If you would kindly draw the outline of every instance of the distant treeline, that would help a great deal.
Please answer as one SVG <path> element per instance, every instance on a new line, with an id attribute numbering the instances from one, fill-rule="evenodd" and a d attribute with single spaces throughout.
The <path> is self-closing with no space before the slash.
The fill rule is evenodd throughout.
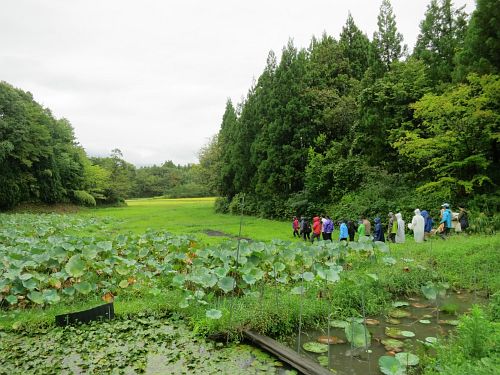
<path id="1" fill-rule="evenodd" d="M 56 119 L 48 109 L 35 102 L 31 94 L 15 88 L 4 82 L 0 82 L 0 209 L 9 209 L 23 202 L 39 202 L 48 204 L 69 202 L 87 206 L 121 204 L 125 198 L 158 196 L 181 197 L 206 196 L 214 193 L 202 182 L 204 177 L 198 165 L 178 166 L 169 161 L 160 166 L 137 168 L 124 160 L 121 151 L 114 149 L 109 157 L 88 157 L 82 147 L 77 143 L 72 126 L 67 119 Z"/>
<path id="2" fill-rule="evenodd" d="M 291 41 L 283 48 L 280 60 L 270 51 L 265 68 L 242 102 L 235 106 L 228 99 L 219 132 L 201 152 L 200 162 L 210 184 L 221 196 L 216 203 L 217 210 L 239 212 L 244 195 L 244 212 L 251 214 L 282 218 L 297 214 L 328 213 L 336 218 L 383 215 L 390 211 L 412 212 L 414 208 L 438 209 L 443 202 L 489 212 L 497 212 L 500 207 L 499 183 L 500 91 L 500 0 L 477 0 L 476 9 L 470 17 L 447 0 L 431 0 L 420 26 L 420 33 L 410 56 L 396 25 L 396 19 L 389 1 L 383 0 L 378 17 L 378 29 L 371 39 L 360 30 L 350 14 L 338 39 L 325 34 L 320 38 L 313 38 L 307 49 L 297 49 Z"/>

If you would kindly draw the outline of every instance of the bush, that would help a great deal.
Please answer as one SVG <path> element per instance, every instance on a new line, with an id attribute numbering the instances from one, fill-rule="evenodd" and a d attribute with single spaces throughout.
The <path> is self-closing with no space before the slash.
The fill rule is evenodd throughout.
<path id="1" fill-rule="evenodd" d="M 88 193 L 88 192 L 81 190 L 74 190 L 73 193 L 73 202 L 78 205 L 90 207 L 95 207 L 96 205 L 96 201 L 93 196 Z"/>
<path id="2" fill-rule="evenodd" d="M 164 195 L 167 198 L 191 198 L 206 197 L 210 196 L 209 190 L 206 186 L 194 183 L 189 183 L 187 184 L 180 185 L 167 190 Z"/>
<path id="3" fill-rule="evenodd" d="M 215 212 L 220 213 L 228 213 L 229 211 L 229 205 L 230 203 L 228 198 L 226 197 L 217 197 L 214 204 Z"/>

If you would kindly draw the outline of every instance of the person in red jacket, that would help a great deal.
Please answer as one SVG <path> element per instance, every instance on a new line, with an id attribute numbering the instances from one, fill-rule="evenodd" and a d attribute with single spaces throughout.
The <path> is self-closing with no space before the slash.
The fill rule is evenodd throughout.
<path id="1" fill-rule="evenodd" d="M 299 230 L 299 222 L 297 217 L 295 217 L 294 216 L 292 225 L 293 229 L 293 236 L 295 237 L 299 237 L 300 239 Z"/>
<path id="2" fill-rule="evenodd" d="M 313 218 L 313 233 L 311 238 L 311 242 L 313 243 L 316 237 L 320 242 L 322 225 L 320 218 L 317 216 Z"/>

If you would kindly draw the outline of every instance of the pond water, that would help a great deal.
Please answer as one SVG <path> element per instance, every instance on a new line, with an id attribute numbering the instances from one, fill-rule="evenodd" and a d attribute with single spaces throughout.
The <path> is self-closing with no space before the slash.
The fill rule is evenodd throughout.
<path id="1" fill-rule="evenodd" d="M 385 355 L 394 355 L 399 351 L 409 352 L 417 354 L 427 342 L 444 337 L 457 323 L 458 316 L 468 311 L 473 304 L 479 304 L 485 301 L 477 295 L 465 293 L 453 293 L 438 299 L 439 311 L 436 307 L 435 301 L 430 301 L 417 297 L 399 301 L 403 306 L 393 308 L 387 315 L 368 317 L 366 326 L 371 335 L 371 344 L 368 350 L 364 348 L 355 348 L 348 342 L 344 328 L 339 327 L 341 322 L 329 322 L 333 327 L 316 330 L 302 332 L 299 343 L 299 335 L 287 340 L 286 344 L 296 350 L 300 346 L 300 353 L 317 361 L 324 366 L 334 370 L 334 373 L 341 375 L 352 375 L 379 374 L 378 358 Z M 329 351 L 317 354 L 304 350 L 304 344 L 310 342 L 328 342 L 328 336 L 335 344 L 326 345 Z M 391 337 L 398 339 L 396 342 L 387 342 Z M 404 345 L 399 349 L 392 346 Z M 363 319 L 359 318 L 358 322 L 362 323 Z M 389 315 L 398 316 L 394 318 Z"/>

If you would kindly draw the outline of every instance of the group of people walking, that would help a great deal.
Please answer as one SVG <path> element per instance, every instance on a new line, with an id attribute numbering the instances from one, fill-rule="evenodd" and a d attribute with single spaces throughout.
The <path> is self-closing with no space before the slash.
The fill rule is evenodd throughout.
<path id="1" fill-rule="evenodd" d="M 405 233 L 406 227 L 401 212 L 397 213 L 389 212 L 387 225 L 385 229 L 380 217 L 375 217 L 374 222 L 373 231 L 371 222 L 364 216 L 360 218 L 357 222 L 353 220 L 342 220 L 336 223 L 339 225 L 339 241 L 354 241 L 357 233 L 358 239 L 365 237 L 371 238 L 375 241 L 385 242 L 387 234 L 387 240 L 394 243 L 404 243 L 406 239 Z M 468 220 L 466 211 L 460 207 L 460 213 L 452 213 L 449 204 L 445 203 L 441 207 L 439 225 L 437 229 L 433 229 L 434 222 L 428 211 L 425 210 L 415 209 L 411 222 L 406 226 L 409 230 L 413 231 L 413 235 L 416 242 L 423 242 L 432 235 L 436 233 L 443 239 L 448 236 L 453 227 L 452 220 L 454 216 L 460 225 L 454 227 L 456 231 L 468 228 Z M 294 237 L 313 242 L 320 239 L 333 241 L 332 236 L 334 229 L 334 222 L 328 215 L 314 216 L 311 225 L 307 217 L 294 217 L 292 225 Z"/>

